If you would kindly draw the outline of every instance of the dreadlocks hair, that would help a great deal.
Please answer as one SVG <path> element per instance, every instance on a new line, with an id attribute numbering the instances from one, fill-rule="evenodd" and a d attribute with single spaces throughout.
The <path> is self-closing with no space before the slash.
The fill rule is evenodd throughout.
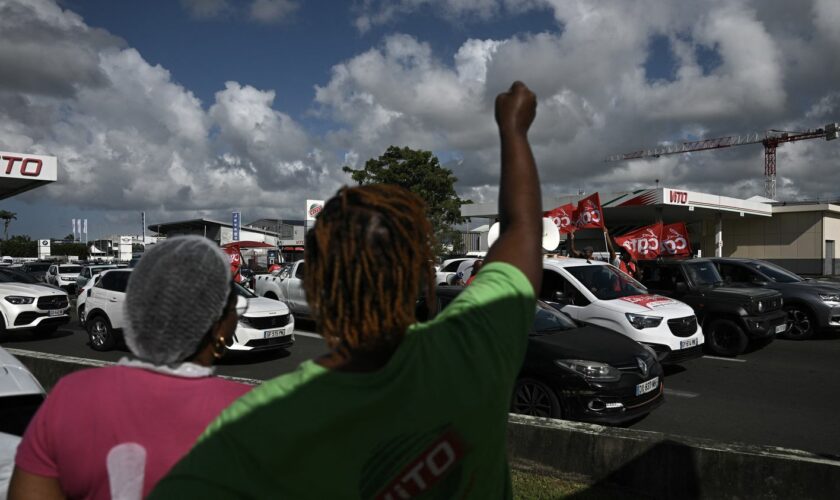
<path id="1" fill-rule="evenodd" d="M 395 348 L 402 339 L 408 326 L 415 322 L 415 307 L 421 289 L 425 288 L 426 297 L 433 297 L 433 238 L 431 226 L 426 216 L 426 204 L 420 197 L 399 186 L 377 184 L 358 187 L 343 187 L 325 205 L 314 226 L 306 235 L 304 287 L 309 305 L 318 324 L 318 329 L 330 346 L 345 356 L 351 351 L 372 351 L 384 348 Z"/>

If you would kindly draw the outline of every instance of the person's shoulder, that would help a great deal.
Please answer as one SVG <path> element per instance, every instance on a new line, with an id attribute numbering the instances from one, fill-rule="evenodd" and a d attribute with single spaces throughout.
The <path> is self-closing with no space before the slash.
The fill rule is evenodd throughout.
<path id="1" fill-rule="evenodd" d="M 251 384 L 233 380 L 229 380 L 225 378 L 216 376 L 213 376 L 200 379 L 208 386 L 213 388 L 215 390 L 223 391 L 232 394 L 237 394 L 242 395 L 252 390 L 255 386 Z"/>

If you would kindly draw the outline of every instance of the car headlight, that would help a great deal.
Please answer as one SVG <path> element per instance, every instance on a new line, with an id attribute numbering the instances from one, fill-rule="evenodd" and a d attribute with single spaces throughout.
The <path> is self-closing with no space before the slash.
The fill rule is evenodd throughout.
<path id="1" fill-rule="evenodd" d="M 568 359 L 555 360 L 555 364 L 560 367 L 564 368 L 581 376 L 586 380 L 604 382 L 610 382 L 619 381 L 622 372 L 608 364 L 592 361 Z"/>
<path id="2" fill-rule="evenodd" d="M 827 302 L 840 303 L 840 294 L 819 294 L 820 299 L 825 302 Z"/>
<path id="3" fill-rule="evenodd" d="M 764 303 L 763 301 L 758 301 L 757 306 L 757 310 L 760 314 L 761 313 L 763 312 L 765 308 Z"/>
<path id="4" fill-rule="evenodd" d="M 658 327 L 661 323 L 663 318 L 662 317 L 637 314 L 627 313 L 625 315 L 630 324 L 637 329 L 653 328 Z"/>
<path id="5" fill-rule="evenodd" d="M 18 305 L 27 304 L 31 304 L 35 301 L 34 297 L 18 296 L 7 296 L 4 297 L 6 301 L 12 304 Z"/>

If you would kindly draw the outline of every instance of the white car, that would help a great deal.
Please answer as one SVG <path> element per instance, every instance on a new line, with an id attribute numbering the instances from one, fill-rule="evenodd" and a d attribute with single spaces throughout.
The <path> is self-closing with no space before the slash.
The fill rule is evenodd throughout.
<path id="1" fill-rule="evenodd" d="M 80 316 L 83 320 L 89 336 L 90 346 L 96 351 L 105 351 L 113 348 L 124 327 L 126 319 L 124 312 L 125 294 L 132 269 L 124 268 L 105 271 L 100 274 L 97 282 L 88 290 L 82 294 L 85 298 Z M 248 298 L 248 309 L 239 319 L 230 350 L 237 351 L 246 351 L 288 347 L 294 343 L 294 320 L 287 306 L 281 302 L 260 298 L 243 287 L 234 283 L 238 293 Z"/>
<path id="2" fill-rule="evenodd" d="M 463 257 L 444 260 L 440 267 L 436 272 L 436 285 L 450 285 L 454 284 L 451 281 L 459 271 L 464 272 L 464 269 L 470 269 L 473 263 L 480 259 L 468 257 Z M 466 274 L 464 278 L 466 280 L 467 276 Z"/>
<path id="3" fill-rule="evenodd" d="M 582 259 L 544 259 L 543 280 L 540 297 L 577 320 L 601 326 L 623 334 L 654 349 L 662 363 L 677 363 L 701 356 L 704 336 L 691 307 L 674 299 L 651 294 L 639 282 L 607 263 Z"/>
<path id="4" fill-rule="evenodd" d="M 2 331 L 33 330 L 39 334 L 50 334 L 69 321 L 69 297 L 64 291 L 42 283 L 38 283 L 36 279 L 18 271 L 4 268 L 0 270 L 0 314 L 2 314 Z"/>
<path id="5" fill-rule="evenodd" d="M 7 351 L 0 347 L 0 410 L 0 457 L 0 498 L 5 498 L 6 493 L 13 468 L 16 451 L 26 427 L 45 398 L 45 390 L 38 381 L 24 365 Z"/>
<path id="6" fill-rule="evenodd" d="M 303 284 L 303 280 L 305 269 L 305 262 L 301 260 L 286 266 L 277 274 L 268 274 L 258 275 L 254 277 L 255 292 L 257 296 L 284 302 L 296 317 L 310 317 L 310 312 Z"/>
<path id="7" fill-rule="evenodd" d="M 80 326 L 85 327 L 85 312 L 87 297 L 91 295 L 91 290 L 98 282 L 105 271 L 99 273 L 94 275 L 92 279 L 88 280 L 81 288 L 77 290 L 77 295 L 75 304 L 77 316 Z"/>
<path id="8" fill-rule="evenodd" d="M 76 289 L 76 279 L 79 275 L 82 269 L 81 265 L 73 264 L 52 264 L 46 273 L 45 278 L 45 282 L 55 285 L 70 293 L 74 293 Z"/>
<path id="9" fill-rule="evenodd" d="M 76 290 L 79 291 L 91 280 L 97 275 L 106 270 L 115 269 L 119 266 L 112 264 L 95 264 L 84 266 L 75 280 Z"/>

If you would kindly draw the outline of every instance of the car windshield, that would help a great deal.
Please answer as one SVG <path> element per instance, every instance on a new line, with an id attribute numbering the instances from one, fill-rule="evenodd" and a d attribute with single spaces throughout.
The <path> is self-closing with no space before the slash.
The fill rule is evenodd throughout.
<path id="1" fill-rule="evenodd" d="M 0 268 L 0 282 L 9 283 L 43 284 L 32 276 L 23 272 L 17 271 L 18 270 Z"/>
<path id="2" fill-rule="evenodd" d="M 50 266 L 50 264 L 27 264 L 26 267 L 27 271 L 32 272 L 43 272 L 48 270 Z"/>
<path id="3" fill-rule="evenodd" d="M 80 273 L 82 268 L 79 266 L 67 265 L 63 265 L 59 267 L 59 272 L 62 273 Z"/>
<path id="4" fill-rule="evenodd" d="M 747 264 L 762 273 L 774 282 L 783 283 L 792 283 L 804 281 L 804 279 L 797 275 L 783 268 L 766 262 L 751 262 Z"/>
<path id="5" fill-rule="evenodd" d="M 109 266 L 105 267 L 90 268 L 91 275 L 96 275 L 101 273 L 107 270 L 114 269 L 116 269 L 116 266 Z"/>
<path id="6" fill-rule="evenodd" d="M 259 297 L 248 289 L 234 282 L 232 284 L 237 294 L 246 298 L 254 298 Z"/>
<path id="7" fill-rule="evenodd" d="M 562 331 L 575 329 L 578 327 L 573 320 L 565 314 L 548 305 L 538 301 L 536 308 L 536 312 L 533 324 L 533 330 L 535 334 L 540 335 Z"/>
<path id="8" fill-rule="evenodd" d="M 712 262 L 696 262 L 685 264 L 685 269 L 689 279 L 697 286 L 713 286 L 723 282 L 723 280 Z"/>
<path id="9" fill-rule="evenodd" d="M 644 294 L 648 293 L 646 288 L 640 283 L 628 275 L 609 265 L 589 264 L 591 265 L 567 267 L 565 269 L 577 279 L 582 285 L 588 289 L 600 300 L 611 300 L 629 296 Z"/>

